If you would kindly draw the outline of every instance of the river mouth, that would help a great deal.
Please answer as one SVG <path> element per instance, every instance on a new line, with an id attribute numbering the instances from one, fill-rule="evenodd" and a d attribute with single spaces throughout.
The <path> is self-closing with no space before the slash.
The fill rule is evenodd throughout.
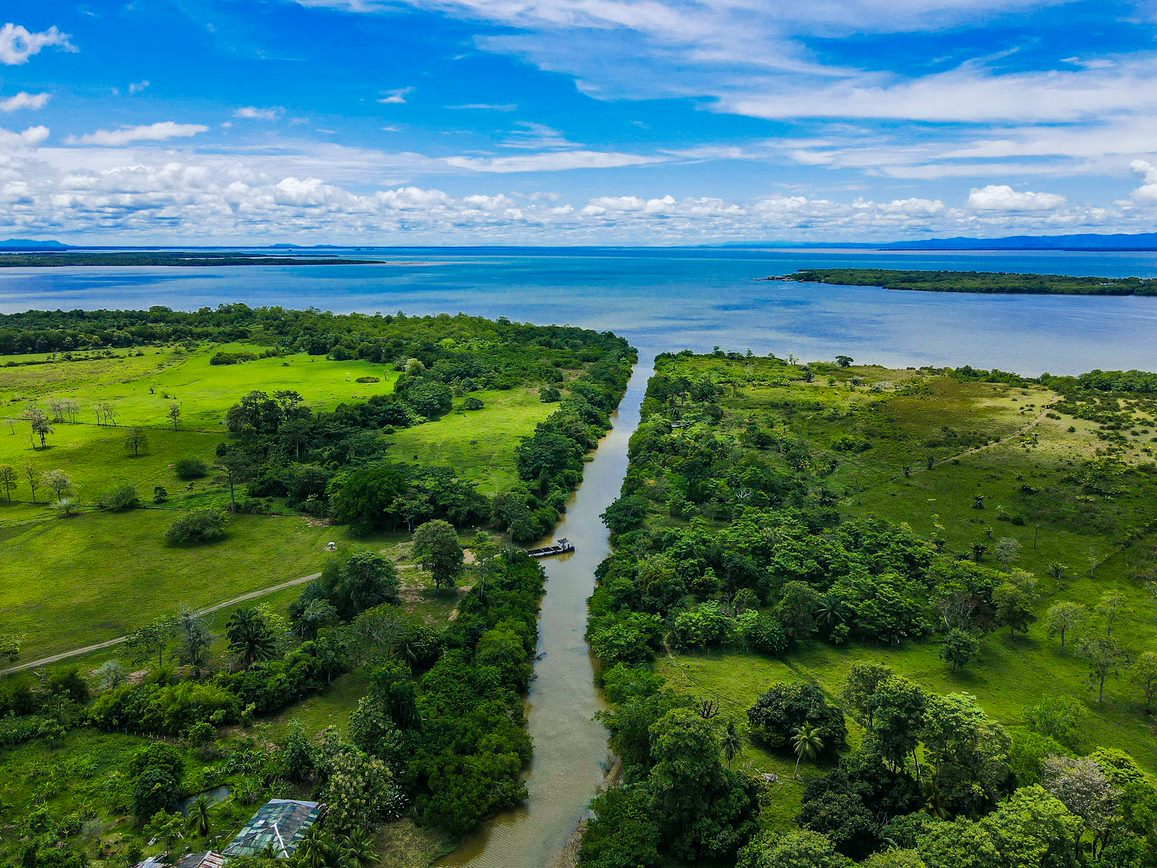
<path id="1" fill-rule="evenodd" d="M 612 427 L 586 465 L 581 481 L 553 538 L 565 537 L 576 545 L 575 553 L 542 560 L 548 578 L 539 616 L 539 634 L 533 680 L 527 696 L 528 730 L 535 748 L 527 779 L 528 798 L 525 805 L 492 818 L 437 865 L 485 868 L 536 868 L 556 865 L 608 773 L 611 761 L 605 728 L 594 717 L 607 706 L 594 682 L 594 662 L 585 639 L 587 600 L 594 588 L 596 568 L 610 551 L 609 534 L 599 517 L 618 496 L 627 467 L 627 445 L 637 426 L 651 366 L 643 363 L 635 366 L 624 397 L 612 419 Z"/>

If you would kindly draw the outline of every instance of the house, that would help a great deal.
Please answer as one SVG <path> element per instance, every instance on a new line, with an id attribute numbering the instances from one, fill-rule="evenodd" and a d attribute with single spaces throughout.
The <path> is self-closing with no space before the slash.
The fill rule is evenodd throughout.
<path id="1" fill-rule="evenodd" d="M 225 857 L 261 855 L 271 853 L 278 858 L 287 858 L 293 855 L 308 830 L 316 823 L 325 807 L 316 802 L 282 799 L 273 799 L 260 808 L 250 821 L 223 851 Z"/>
<path id="2" fill-rule="evenodd" d="M 210 851 L 211 852 L 194 853 L 188 854 L 176 863 L 172 868 L 221 868 L 225 865 L 226 859 L 221 855 Z"/>

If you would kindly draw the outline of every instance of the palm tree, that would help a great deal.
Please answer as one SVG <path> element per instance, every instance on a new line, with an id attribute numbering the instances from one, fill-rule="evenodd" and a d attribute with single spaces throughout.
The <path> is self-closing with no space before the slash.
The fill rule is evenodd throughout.
<path id="1" fill-rule="evenodd" d="M 728 722 L 722 741 L 722 746 L 729 770 L 734 759 L 738 755 L 742 749 L 742 741 L 738 730 L 733 720 Z"/>
<path id="2" fill-rule="evenodd" d="M 373 844 L 370 838 L 361 832 L 353 832 L 343 838 L 340 845 L 341 863 L 352 868 L 359 868 L 377 863 L 379 858 L 373 848 Z"/>
<path id="3" fill-rule="evenodd" d="M 319 828 L 314 827 L 303 838 L 293 857 L 293 864 L 302 868 L 332 868 L 337 864 L 331 844 L 322 834 Z"/>
<path id="4" fill-rule="evenodd" d="M 798 771 L 801 760 L 806 756 L 809 760 L 813 760 L 824 746 L 818 728 L 806 721 L 794 730 L 791 741 L 797 757 L 794 774 L 795 778 L 799 779 Z"/>
<path id="5" fill-rule="evenodd" d="M 201 837 L 207 838 L 211 831 L 210 804 L 207 798 L 203 795 L 196 799 L 189 814 L 189 828 Z"/>
<path id="6" fill-rule="evenodd" d="M 276 654 L 276 640 L 266 624 L 260 612 L 255 608 L 240 609 L 230 617 L 226 625 L 226 633 L 230 647 L 237 655 L 245 668 L 250 668 L 256 661 L 271 659 Z"/>

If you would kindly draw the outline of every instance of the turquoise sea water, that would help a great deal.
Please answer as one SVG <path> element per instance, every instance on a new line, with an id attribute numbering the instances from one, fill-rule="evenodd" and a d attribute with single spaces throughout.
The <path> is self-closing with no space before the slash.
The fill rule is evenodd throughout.
<path id="1" fill-rule="evenodd" d="M 613 330 L 629 338 L 647 359 L 664 350 L 724 348 L 814 359 L 845 353 L 861 361 L 893 365 L 970 364 L 1032 373 L 1072 373 L 1095 368 L 1157 368 L 1157 298 L 1112 298 L 921 293 L 759 281 L 803 267 L 852 266 L 959 269 L 1117 276 L 1157 276 L 1157 253 L 1053 252 L 914 252 L 704 249 L 362 249 L 338 253 L 389 260 L 387 265 L 205 268 L 0 269 L 0 313 L 37 308 L 137 308 L 160 304 L 182 309 L 238 301 L 254 305 L 310 306 L 341 312 L 467 313 L 545 323 L 563 323 Z"/>

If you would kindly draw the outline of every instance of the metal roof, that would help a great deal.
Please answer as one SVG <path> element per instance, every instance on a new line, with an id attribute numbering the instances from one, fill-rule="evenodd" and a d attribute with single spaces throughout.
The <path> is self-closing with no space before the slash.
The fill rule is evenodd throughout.
<path id="1" fill-rule="evenodd" d="M 224 856 L 260 855 L 270 849 L 277 857 L 284 858 L 292 856 L 307 831 L 319 818 L 323 806 L 315 802 L 280 799 L 274 799 L 262 806 L 250 821 L 223 851 Z"/>

